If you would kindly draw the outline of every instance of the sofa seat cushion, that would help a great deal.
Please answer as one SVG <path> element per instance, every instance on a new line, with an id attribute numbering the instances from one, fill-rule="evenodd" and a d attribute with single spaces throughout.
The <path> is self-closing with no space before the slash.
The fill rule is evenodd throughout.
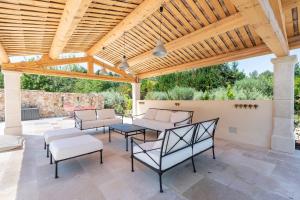
<path id="1" fill-rule="evenodd" d="M 96 115 L 96 111 L 94 110 L 77 110 L 79 111 L 75 111 L 75 115 L 80 119 L 83 121 L 85 121 L 96 120 L 97 116 Z"/>
<path id="2" fill-rule="evenodd" d="M 69 128 L 65 129 L 61 129 L 45 131 L 44 133 L 44 137 L 46 144 L 48 144 L 53 141 L 56 140 L 67 138 L 83 135 L 84 135 L 84 132 L 76 128 Z"/>
<path id="3" fill-rule="evenodd" d="M 212 147 L 213 143 L 213 139 L 211 138 L 204 140 L 200 142 L 194 144 L 193 149 L 193 155 L 195 155 L 211 147 Z"/>
<path id="4" fill-rule="evenodd" d="M 153 150 L 145 152 L 143 152 L 143 149 L 148 150 L 152 148 L 154 148 L 155 142 L 149 142 L 141 144 L 140 143 L 140 147 L 135 145 L 133 149 L 134 157 L 156 169 L 159 169 L 160 161 L 160 149 Z M 161 169 L 164 170 L 169 168 L 191 157 L 192 155 L 192 147 L 188 147 L 181 150 L 171 154 L 164 156 L 162 159 Z"/>
<path id="5" fill-rule="evenodd" d="M 170 122 L 170 117 L 172 113 L 171 111 L 167 110 L 157 110 L 155 118 L 156 121 L 169 122 Z"/>
<path id="6" fill-rule="evenodd" d="M 103 124 L 101 120 L 92 120 L 90 121 L 84 121 L 82 124 L 82 129 L 89 129 L 101 127 L 103 126 Z"/>
<path id="7" fill-rule="evenodd" d="M 115 118 L 111 119 L 107 119 L 101 120 L 101 123 L 104 125 L 102 126 L 106 126 L 114 124 L 121 124 L 122 123 L 122 119 L 118 118 Z"/>
<path id="8" fill-rule="evenodd" d="M 97 113 L 98 119 L 102 120 L 107 119 L 114 119 L 115 117 L 115 110 L 113 109 L 104 109 L 100 110 L 97 110 Z"/>
<path id="9" fill-rule="evenodd" d="M 134 119 L 132 123 L 136 125 L 142 126 L 147 128 L 150 129 L 156 130 L 163 131 L 166 129 L 173 128 L 174 126 L 174 124 L 169 122 L 165 122 L 153 120 L 145 119 L 140 119 L 136 118 L 138 119 Z"/>
<path id="10" fill-rule="evenodd" d="M 101 141 L 94 137 L 89 135 L 84 135 L 80 136 L 69 138 L 54 141 L 50 143 L 50 151 L 55 161 L 59 161 L 65 159 L 93 152 L 102 150 L 103 149 L 103 145 Z"/>

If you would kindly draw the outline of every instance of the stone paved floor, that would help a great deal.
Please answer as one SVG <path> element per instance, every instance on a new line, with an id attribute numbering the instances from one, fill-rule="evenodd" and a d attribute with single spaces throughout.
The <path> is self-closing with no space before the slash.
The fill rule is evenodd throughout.
<path id="1" fill-rule="evenodd" d="M 217 159 L 213 161 L 211 152 L 209 151 L 197 157 L 196 161 L 197 173 L 193 173 L 191 162 L 187 161 L 163 175 L 163 183 L 164 193 L 160 195 L 158 185 L 158 176 L 148 168 L 137 163 L 135 173 L 130 172 L 130 161 L 129 154 L 124 149 L 124 138 L 117 134 L 113 134 L 112 143 L 108 143 L 108 135 L 99 132 L 89 131 L 89 133 L 102 140 L 104 144 L 104 165 L 98 165 L 99 155 L 94 154 L 67 161 L 61 163 L 59 169 L 60 179 L 54 179 L 54 166 L 50 165 L 43 148 L 43 140 L 41 134 L 44 130 L 55 129 L 73 126 L 73 121 L 58 118 L 24 122 L 24 133 L 26 138 L 25 149 L 17 150 L 0 154 L 0 200 L 7 200 L 15 199 L 20 200 L 50 199 L 55 200 L 79 200 L 83 199 L 90 200 L 138 199 L 173 200 L 184 200 L 188 199 L 195 200 L 262 200 L 266 199 L 277 200 L 300 199 L 300 155 L 298 151 L 293 155 L 282 154 L 251 146 L 231 143 L 225 141 L 217 140 L 216 145 Z M 0 131 L 4 125 L 0 124 Z M 147 136 L 151 138 L 151 133 Z"/>

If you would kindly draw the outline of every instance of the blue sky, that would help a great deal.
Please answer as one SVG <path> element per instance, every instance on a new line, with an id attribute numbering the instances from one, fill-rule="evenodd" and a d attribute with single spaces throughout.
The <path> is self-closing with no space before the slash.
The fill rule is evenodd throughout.
<path id="1" fill-rule="evenodd" d="M 238 68 L 242 70 L 247 74 L 254 71 L 255 70 L 259 72 L 260 73 L 266 71 L 266 70 L 273 71 L 273 66 L 270 60 L 276 56 L 274 54 L 270 54 L 268 55 L 262 56 L 246 59 L 237 61 L 239 65 L 238 64 Z M 297 50 L 292 50 L 290 53 L 290 55 L 297 55 L 298 59 L 300 58 L 300 49 L 295 49 Z"/>

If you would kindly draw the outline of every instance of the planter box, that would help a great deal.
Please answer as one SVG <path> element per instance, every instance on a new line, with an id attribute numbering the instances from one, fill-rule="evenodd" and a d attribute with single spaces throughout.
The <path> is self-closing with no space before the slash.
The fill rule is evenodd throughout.
<path id="1" fill-rule="evenodd" d="M 40 118 L 39 111 L 39 109 L 37 108 L 22 108 L 21 111 L 21 119 L 22 121 L 31 120 L 36 120 Z"/>

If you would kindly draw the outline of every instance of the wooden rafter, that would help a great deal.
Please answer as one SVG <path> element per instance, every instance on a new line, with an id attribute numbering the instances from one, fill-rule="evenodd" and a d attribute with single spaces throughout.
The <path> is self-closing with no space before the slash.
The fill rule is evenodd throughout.
<path id="1" fill-rule="evenodd" d="M 242 59 L 258 56 L 259 56 L 272 53 L 270 49 L 264 44 L 251 48 L 249 48 L 237 51 L 226 53 L 228 54 L 223 54 L 216 56 L 195 61 L 175 66 L 165 68 L 160 70 L 156 70 L 144 73 L 139 74 L 136 76 L 140 79 L 143 79 L 158 76 L 187 70 L 196 68 L 200 68 L 212 65 L 220 64 L 228 62 L 236 61 Z M 300 36 L 295 36 L 297 37 L 290 38 L 289 41 L 289 45 L 291 49 L 293 49 L 300 48 Z"/>
<path id="2" fill-rule="evenodd" d="M 166 3 L 170 0 L 144 0 L 143 2 L 124 19 L 116 26 L 109 32 L 104 36 L 94 45 L 87 51 L 88 55 L 94 55 L 98 52 L 104 47 L 110 44 L 117 39 L 121 37 L 124 32 L 129 30 L 131 29 L 142 22 L 156 11 L 158 10 L 158 9 L 164 1 Z"/>
<path id="3" fill-rule="evenodd" d="M 64 11 L 61 17 L 61 19 L 51 46 L 50 53 L 49 51 L 49 56 L 53 59 L 55 59 L 62 53 L 64 48 L 71 37 L 78 24 L 88 8 L 90 3 L 93 1 L 91 0 L 68 0 L 65 6 Z"/>
<path id="4" fill-rule="evenodd" d="M 131 75 L 127 74 L 122 70 L 115 67 L 113 67 L 99 61 L 91 56 L 74 58 L 55 59 L 51 59 L 46 55 L 45 54 L 40 60 L 27 62 L 9 63 L 3 64 L 2 68 L 9 69 L 36 69 L 38 73 L 41 70 L 46 70 L 48 67 L 55 66 L 63 65 L 81 63 L 88 63 L 88 68 L 87 70 L 89 75 L 94 75 L 94 64 L 95 64 L 104 68 L 105 69 L 120 75 L 121 76 L 130 82 L 134 82 L 135 78 Z"/>
<path id="5" fill-rule="evenodd" d="M 245 20 L 251 25 L 252 25 L 256 33 L 261 37 L 264 42 L 276 56 L 285 56 L 289 54 L 288 42 L 283 31 L 282 30 L 280 24 L 281 22 L 278 21 L 274 12 L 271 5 L 268 0 L 232 0 L 232 2 L 237 8 L 244 17 Z M 273 1 L 274 5 L 276 4 L 275 0 Z M 277 5 L 278 8 L 281 5 Z"/>
<path id="6" fill-rule="evenodd" d="M 1 43 L 0 46 L 0 63 L 9 63 L 9 58 L 3 46 L 2 45 Z"/>
<path id="7" fill-rule="evenodd" d="M 244 26 L 246 23 L 242 16 L 238 13 L 233 15 L 219 21 L 215 23 L 209 25 L 196 31 L 165 44 L 165 48 L 166 48 L 168 52 L 174 51 L 191 45 L 205 40 L 215 36 L 217 36 L 228 31 Z M 133 66 L 141 62 L 143 62 L 154 57 L 152 54 L 152 50 L 151 50 L 132 58 L 128 60 L 129 65 Z"/>
<path id="8" fill-rule="evenodd" d="M 88 73 L 72 72 L 58 70 L 54 70 L 37 68 L 28 68 L 30 67 L 22 68 L 14 68 L 6 66 L 3 66 L 2 68 L 3 70 L 14 71 L 30 74 L 34 74 L 50 76 L 56 76 L 74 78 L 88 79 L 99 80 L 109 81 L 120 82 L 129 82 L 127 83 L 135 82 L 131 80 L 126 78 L 121 77 L 117 77 L 102 75 L 90 74 Z"/>

